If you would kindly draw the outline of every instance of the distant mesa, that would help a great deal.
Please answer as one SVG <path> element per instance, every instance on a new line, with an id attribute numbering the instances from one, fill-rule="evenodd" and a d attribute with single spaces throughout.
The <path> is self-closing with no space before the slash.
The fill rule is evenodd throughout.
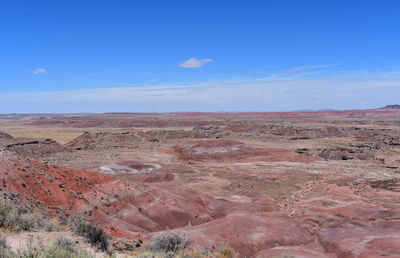
<path id="1" fill-rule="evenodd" d="M 14 138 L 10 135 L 6 133 L 2 132 L 0 132 L 0 139 L 6 139 L 9 140 Z"/>
<path id="2" fill-rule="evenodd" d="M 51 139 L 40 139 L 18 138 L 14 138 L 12 143 L 5 146 L 5 149 L 25 157 L 29 157 L 47 155 L 53 154 L 59 152 L 65 151 L 64 146 L 57 142 Z"/>
<path id="3" fill-rule="evenodd" d="M 290 150 L 275 148 L 264 148 L 249 146 L 243 142 L 232 140 L 197 140 L 193 141 L 188 141 L 174 146 L 173 151 L 180 160 L 195 160 L 200 161 L 204 160 L 211 161 L 209 160 L 227 161 L 244 160 L 276 162 L 312 162 L 322 160 L 318 157 L 315 157 L 300 155 Z"/>
<path id="4" fill-rule="evenodd" d="M 387 105 L 384 107 L 382 108 L 385 109 L 400 109 L 400 105 L 398 104 L 395 104 L 391 105 Z"/>

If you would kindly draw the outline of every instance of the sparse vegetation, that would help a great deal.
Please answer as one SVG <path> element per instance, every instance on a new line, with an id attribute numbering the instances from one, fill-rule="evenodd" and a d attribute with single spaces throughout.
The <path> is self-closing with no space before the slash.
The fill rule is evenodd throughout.
<path id="1" fill-rule="evenodd" d="M 12 257 L 12 253 L 13 254 L 10 248 L 7 244 L 5 239 L 1 236 L 0 237 L 0 258 L 5 258 Z"/>
<path id="2" fill-rule="evenodd" d="M 54 230 L 57 228 L 53 221 L 50 220 L 37 213 L 6 201 L 0 201 L 0 228 L 11 231 L 28 231 L 41 228 L 50 231 Z"/>
<path id="3" fill-rule="evenodd" d="M 4 238 L 0 237 L 0 258 L 13 258 L 17 257 L 22 258 L 90 258 L 95 257 L 86 251 L 76 247 L 72 240 L 64 237 L 57 238 L 51 245 L 44 247 L 34 247 L 30 246 L 27 250 L 19 251 L 16 253 L 13 252 L 7 244 Z"/>
<path id="4" fill-rule="evenodd" d="M 107 251 L 108 249 L 109 241 L 109 236 L 105 233 L 103 229 L 98 227 L 97 226 L 87 222 L 81 217 L 79 216 L 73 216 L 70 221 L 70 226 L 73 231 L 77 234 L 86 238 L 89 243 L 103 251 Z"/>
<path id="5" fill-rule="evenodd" d="M 181 250 L 183 254 L 185 250 L 188 247 L 192 244 L 193 240 L 184 234 L 176 231 L 166 233 L 162 233 L 154 237 L 149 244 L 148 249 L 151 251 L 156 252 L 160 252 L 176 254 Z"/>
<path id="6" fill-rule="evenodd" d="M 66 237 L 59 237 L 54 241 L 53 245 L 60 247 L 64 247 L 63 248 L 72 252 L 75 248 L 75 246 L 74 242 L 70 239 Z"/>
<path id="7" fill-rule="evenodd" d="M 220 253 L 216 255 L 216 258 L 233 258 L 237 257 L 237 256 L 234 249 L 231 247 L 227 245 L 225 245 L 222 249 Z"/>
<path id="8" fill-rule="evenodd" d="M 145 258 L 200 258 L 213 257 L 213 256 L 208 255 L 203 255 L 198 253 L 186 252 L 183 254 L 181 253 L 163 252 L 162 251 L 158 252 L 147 250 L 143 251 L 137 252 L 132 256 L 128 256 L 126 257 Z"/>
<path id="9" fill-rule="evenodd" d="M 161 252 L 157 252 L 146 250 L 148 251 L 143 251 L 135 254 L 134 257 L 137 258 L 191 258 L 191 256 L 180 256 L 176 254 L 172 253 Z"/>
<path id="10" fill-rule="evenodd" d="M 50 246 L 39 248 L 30 248 L 29 250 L 22 252 L 18 254 L 13 254 L 12 258 L 13 257 L 28 258 L 89 258 L 94 257 L 87 252 L 76 247 L 72 240 L 67 238 L 61 237 L 55 240 Z"/>
<path id="11" fill-rule="evenodd" d="M 274 258 L 295 258 L 295 256 L 287 253 L 284 254 L 282 254 L 277 256 L 271 257 Z"/>

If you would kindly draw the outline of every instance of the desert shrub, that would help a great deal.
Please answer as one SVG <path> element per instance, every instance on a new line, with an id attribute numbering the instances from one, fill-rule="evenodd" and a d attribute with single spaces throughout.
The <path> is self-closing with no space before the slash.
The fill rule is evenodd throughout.
<path id="1" fill-rule="evenodd" d="M 9 258 L 14 257 L 14 256 L 10 248 L 7 244 L 6 240 L 2 237 L 0 235 L 0 258 Z"/>
<path id="2" fill-rule="evenodd" d="M 237 256 L 233 248 L 227 245 L 225 245 L 220 252 L 216 256 L 216 258 L 232 258 L 237 257 Z"/>
<path id="3" fill-rule="evenodd" d="M 155 236 L 150 242 L 147 248 L 151 251 L 159 252 L 172 253 L 176 254 L 179 251 L 183 251 L 192 244 L 193 241 L 189 237 L 182 233 L 175 231 L 171 231 L 173 232 L 163 233 Z"/>
<path id="4" fill-rule="evenodd" d="M 57 245 L 53 244 L 53 245 L 46 247 L 38 249 L 34 249 L 28 250 L 23 253 L 19 253 L 19 255 L 14 257 L 26 258 L 90 258 L 94 257 L 84 250 L 73 248 L 72 250 L 70 246 L 61 245 Z"/>
<path id="5" fill-rule="evenodd" d="M 76 233 L 78 235 L 83 235 L 84 233 L 84 224 L 86 224 L 86 221 L 81 216 L 75 215 L 76 216 L 72 216 L 69 221 L 69 225 L 72 231 Z"/>
<path id="6" fill-rule="evenodd" d="M 174 254 L 173 253 L 157 252 L 147 250 L 147 251 L 136 252 L 134 256 L 136 258 L 175 258 L 178 257 Z"/>
<path id="7" fill-rule="evenodd" d="M 61 247 L 65 249 L 66 250 L 70 250 L 68 251 L 73 252 L 75 250 L 75 246 L 74 242 L 70 239 L 65 237 L 57 237 L 53 243 L 53 246 Z"/>
<path id="8" fill-rule="evenodd" d="M 157 252 L 146 250 L 148 251 L 142 251 L 134 253 L 133 257 L 138 258 L 203 258 L 210 257 L 212 256 L 207 256 L 195 253 L 190 253 L 178 254 L 170 252 L 169 253 L 161 252 Z"/>
<path id="9" fill-rule="evenodd" d="M 271 257 L 274 258 L 295 258 L 295 256 L 291 254 L 285 253 L 277 256 Z"/>
<path id="10" fill-rule="evenodd" d="M 39 254 L 36 256 L 39 258 L 87 258 L 91 256 L 87 253 L 88 252 L 73 250 L 71 251 L 70 249 L 63 246 L 51 246 L 47 248 L 39 251 Z"/>
<path id="11" fill-rule="evenodd" d="M 86 224 L 85 227 L 85 232 L 84 236 L 88 239 L 91 244 L 96 246 L 102 250 L 104 251 L 108 250 L 108 242 L 109 236 L 105 233 L 103 229 L 96 226 L 92 224 Z"/>
<path id="12" fill-rule="evenodd" d="M 21 230 L 30 230 L 38 225 L 38 221 L 40 220 L 36 214 L 29 213 L 27 214 L 20 214 L 17 220 L 18 220 L 18 228 Z"/>
<path id="13" fill-rule="evenodd" d="M 21 251 L 14 257 L 27 258 L 87 258 L 94 257 L 88 253 L 84 250 L 79 249 L 75 247 L 75 245 L 72 240 L 64 237 L 59 237 L 51 245 L 44 247 L 38 247 L 30 246 L 27 250 Z"/>
<path id="14" fill-rule="evenodd" d="M 93 257 L 85 251 L 77 248 L 76 247 L 74 243 L 71 239 L 63 237 L 58 237 L 53 243 L 53 244 L 46 248 L 43 248 L 37 252 L 37 256 L 33 257 L 44 258 L 86 258 Z"/>
<path id="15" fill-rule="evenodd" d="M 43 228 L 44 225 L 47 225 L 47 229 L 52 222 L 46 218 L 39 214 L 18 206 L 5 201 L 0 201 L 0 227 L 9 230 L 25 230 L 27 231 L 38 228 Z M 51 227 L 53 228 L 56 226 L 52 225 Z"/>
<path id="16" fill-rule="evenodd" d="M 90 244 L 97 247 L 103 251 L 107 251 L 108 249 L 108 244 L 109 236 L 105 233 L 103 229 L 96 226 L 85 221 L 82 217 L 78 216 L 74 216 L 70 221 L 70 226 L 73 231 L 77 234 L 86 238 Z"/>
<path id="17" fill-rule="evenodd" d="M 4 201 L 0 201 L 0 226 L 1 228 L 10 229 L 14 228 L 18 223 L 19 213 L 18 215 L 18 210 L 9 203 Z"/>
<path id="18" fill-rule="evenodd" d="M 39 228 L 42 228 L 47 231 L 50 232 L 63 230 L 63 228 L 60 224 L 56 216 L 52 218 L 48 219 L 42 219 L 38 221 L 38 224 Z"/>

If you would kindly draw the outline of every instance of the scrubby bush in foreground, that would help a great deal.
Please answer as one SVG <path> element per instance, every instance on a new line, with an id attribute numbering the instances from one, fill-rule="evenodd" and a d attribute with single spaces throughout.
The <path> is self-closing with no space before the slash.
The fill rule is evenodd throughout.
<path id="1" fill-rule="evenodd" d="M 150 251 L 170 253 L 176 254 L 177 252 L 182 251 L 182 252 L 191 245 L 193 241 L 189 237 L 182 233 L 175 231 L 171 231 L 173 232 L 163 233 L 157 235 L 153 238 L 149 244 L 148 248 Z"/>
<path id="2" fill-rule="evenodd" d="M 225 245 L 222 249 L 220 253 L 218 254 L 217 254 L 216 258 L 233 258 L 237 257 L 237 256 L 233 248 L 227 245 Z"/>
<path id="3" fill-rule="evenodd" d="M 88 242 L 97 247 L 103 251 L 107 251 L 109 243 L 108 244 L 109 237 L 104 231 L 103 229 L 98 227 L 83 220 L 83 218 L 79 216 L 74 216 L 70 221 L 70 226 L 73 231 L 77 234 L 84 237 L 88 240 Z"/>
<path id="4" fill-rule="evenodd" d="M 10 248 L 7 244 L 5 239 L 1 236 L 0 237 L 0 258 L 5 258 L 14 257 L 12 256 L 13 254 Z"/>
<path id="5" fill-rule="evenodd" d="M 0 201 L 0 228 L 4 228 L 4 229 L 12 231 L 17 230 L 23 230 L 28 231 L 41 228 L 45 229 L 48 231 L 53 231 L 56 227 L 52 222 L 41 215 L 33 212 L 27 209 L 11 203 L 6 201 Z"/>
<path id="6" fill-rule="evenodd" d="M 22 258 L 92 258 L 93 256 L 86 252 L 75 247 L 74 243 L 70 240 L 66 238 L 61 237 L 56 239 L 53 244 L 47 247 L 35 248 L 31 248 L 27 250 L 23 251 L 19 251 L 18 253 L 13 253 L 8 245 L 4 239 L 0 237 L 0 258 L 13 258 L 17 257 Z"/>
<path id="7" fill-rule="evenodd" d="M 17 255 L 11 257 L 32 258 L 92 258 L 93 256 L 88 253 L 84 250 L 79 249 L 75 247 L 75 245 L 72 240 L 64 237 L 59 237 L 49 246 L 36 249 L 33 248 L 24 252 L 20 253 Z"/>

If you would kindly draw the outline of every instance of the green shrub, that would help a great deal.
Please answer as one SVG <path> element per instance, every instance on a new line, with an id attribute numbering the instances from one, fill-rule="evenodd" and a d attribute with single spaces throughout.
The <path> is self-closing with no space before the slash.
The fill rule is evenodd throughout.
<path id="1" fill-rule="evenodd" d="M 28 250 L 20 251 L 17 253 L 13 253 L 10 249 L 5 243 L 4 239 L 0 239 L 0 258 L 13 258 L 17 257 L 22 258 L 95 258 L 86 251 L 76 248 L 72 240 L 62 237 L 58 237 L 50 246 L 44 247 L 28 247 Z"/>
<path id="2" fill-rule="evenodd" d="M 220 252 L 216 256 L 216 258 L 233 258 L 237 257 L 237 256 L 233 248 L 227 245 L 225 245 Z"/>
<path id="3" fill-rule="evenodd" d="M 20 230 L 31 230 L 31 229 L 36 227 L 38 223 L 38 217 L 34 214 L 31 213 L 27 214 L 23 214 L 19 215 L 18 219 L 18 226 Z"/>
<path id="4" fill-rule="evenodd" d="M 56 246 L 61 247 L 72 252 L 75 250 L 75 246 L 74 242 L 70 239 L 65 237 L 59 237 L 53 242 L 53 246 Z"/>
<path id="5" fill-rule="evenodd" d="M 47 247 L 36 250 L 37 249 L 32 249 L 13 257 L 28 258 L 90 258 L 94 257 L 84 250 L 81 250 L 76 248 L 72 246 L 65 245 L 65 243 L 61 244 L 62 245 L 58 244 L 55 243 Z"/>
<path id="6" fill-rule="evenodd" d="M 141 251 L 133 253 L 135 254 L 131 257 L 140 258 L 204 258 L 213 257 L 211 256 L 207 256 L 196 253 L 186 253 L 182 254 L 169 252 L 170 253 L 162 252 L 157 252 L 146 250 L 148 251 L 143 250 Z M 132 256 L 127 256 L 130 257 Z"/>
<path id="7" fill-rule="evenodd" d="M 4 201 L 0 201 L 0 227 L 10 231 L 17 230 L 23 230 L 28 231 L 39 228 L 44 228 L 48 229 L 50 225 L 53 230 L 55 227 L 51 221 L 39 214 L 18 206 L 9 202 Z"/>
<path id="8" fill-rule="evenodd" d="M 7 244 L 4 238 L 0 236 L 0 258 L 5 258 L 14 257 L 14 256 L 10 248 Z"/>
<path id="9" fill-rule="evenodd" d="M 86 258 L 93 257 L 86 252 L 87 251 L 81 250 L 76 248 L 74 243 L 71 239 L 63 237 L 58 237 L 53 243 L 53 244 L 46 248 L 41 249 L 37 252 L 37 256 L 33 257 L 44 258 Z"/>
<path id="10" fill-rule="evenodd" d="M 180 251 L 184 252 L 183 251 L 192 244 L 193 241 L 189 237 L 182 233 L 175 231 L 171 231 L 173 232 L 162 233 L 158 235 L 155 236 L 150 242 L 148 246 L 148 249 L 154 252 L 158 252 L 171 253 L 175 254 Z"/>
<path id="11" fill-rule="evenodd" d="M 13 206 L 9 203 L 4 201 L 0 201 L 0 227 L 3 228 L 8 229 L 10 230 L 14 228 L 18 225 L 19 217 L 18 210 Z"/>
<path id="12" fill-rule="evenodd" d="M 70 226 L 73 231 L 77 234 L 84 237 L 88 240 L 89 243 L 103 251 L 107 251 L 108 250 L 109 240 L 109 236 L 105 233 L 103 229 L 96 226 L 85 221 L 82 217 L 78 216 L 75 216 L 71 218 L 70 222 Z"/>
<path id="13" fill-rule="evenodd" d="M 92 257 L 87 252 L 83 251 L 78 251 L 76 250 L 72 251 L 69 249 L 65 247 L 61 246 L 51 246 L 48 248 L 40 251 L 37 257 L 40 258 L 87 258 Z"/>

